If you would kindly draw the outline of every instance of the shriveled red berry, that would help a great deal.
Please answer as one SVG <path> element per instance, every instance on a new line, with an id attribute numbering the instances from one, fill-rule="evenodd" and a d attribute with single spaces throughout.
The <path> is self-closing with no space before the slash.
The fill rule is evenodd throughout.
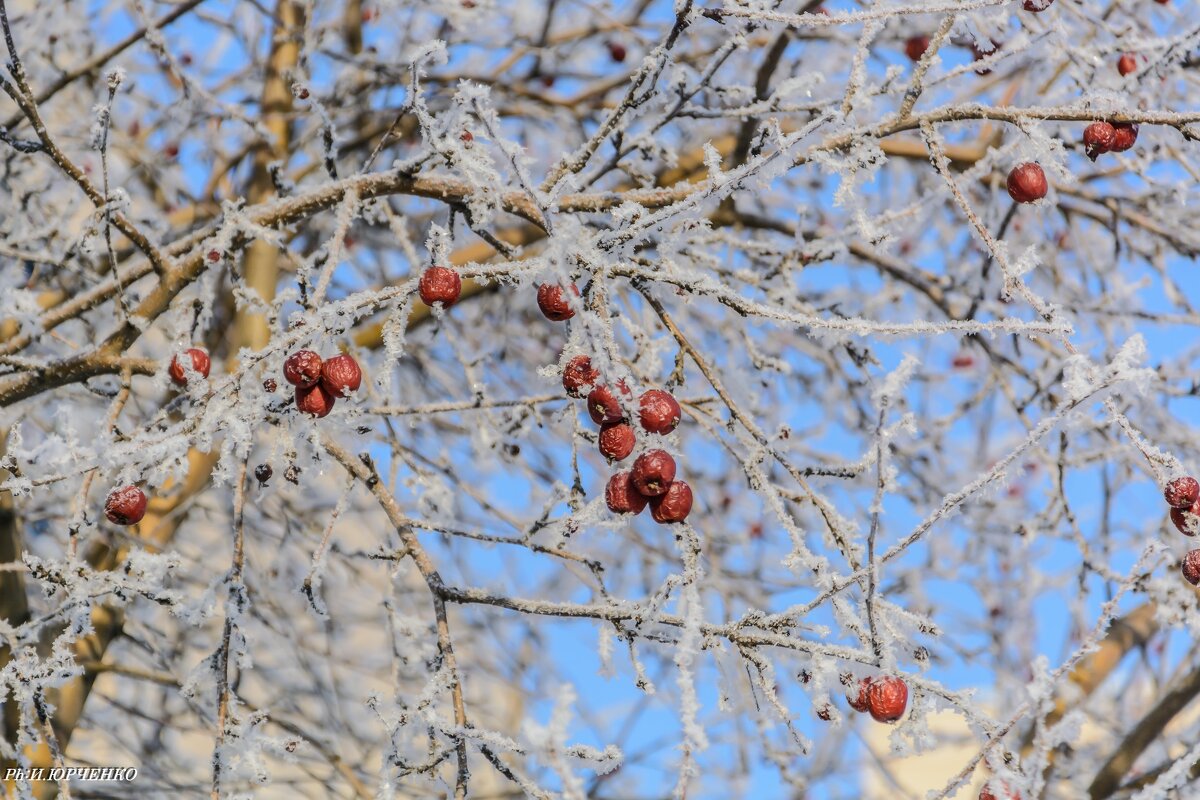
<path id="1" fill-rule="evenodd" d="M 1200 532 L 1200 500 L 1187 509 L 1177 508 L 1172 508 L 1170 512 L 1170 518 L 1178 530 L 1185 535 L 1193 536 Z"/>
<path id="2" fill-rule="evenodd" d="M 184 352 L 189 357 L 192 369 L 201 376 L 205 378 L 209 376 L 211 363 L 210 358 L 206 351 L 198 348 L 190 348 Z M 170 377 L 175 384 L 182 386 L 187 385 L 188 379 L 184 366 L 185 362 L 181 362 L 178 355 L 171 360 L 168 371 Z"/>
<path id="3" fill-rule="evenodd" d="M 1030 12 L 1039 13 L 1049 8 L 1053 4 L 1054 0 L 1024 0 L 1023 5 L 1023 9 Z"/>
<path id="4" fill-rule="evenodd" d="M 631 478 L 636 489 L 642 494 L 648 497 L 654 497 L 664 494 L 675 477 L 676 471 L 676 464 L 673 458 L 667 452 L 660 449 L 656 449 L 644 453 L 635 460 L 631 472 Z"/>
<path id="5" fill-rule="evenodd" d="M 689 485 L 685 481 L 677 480 L 669 483 L 666 490 L 663 494 L 651 497 L 649 501 L 650 505 L 652 518 L 660 524 L 668 524 L 681 522 L 685 520 L 689 514 L 693 503 L 693 495 Z"/>
<path id="6" fill-rule="evenodd" d="M 607 47 L 610 57 L 614 62 L 619 63 L 624 62 L 627 56 L 627 52 L 625 46 L 619 42 L 613 41 L 608 41 Z"/>
<path id="7" fill-rule="evenodd" d="M 1186 580 L 1193 585 L 1200 584 L 1200 550 L 1192 550 L 1184 555 L 1181 568 L 1182 573 Z"/>
<path id="8" fill-rule="evenodd" d="M 900 678 L 889 676 L 874 679 L 867 692 L 868 709 L 873 719 L 879 722 L 888 723 L 898 720 L 904 713 L 907 707 L 908 691 L 906 683 Z"/>
<path id="9" fill-rule="evenodd" d="M 277 390 L 278 386 L 277 381 L 273 378 L 268 378 L 263 381 L 263 387 L 265 391 L 269 393 L 273 393 Z"/>
<path id="10" fill-rule="evenodd" d="M 681 418 L 681 409 L 678 403 L 670 393 L 662 390 L 654 389 L 645 392 L 639 400 L 639 416 L 642 427 L 649 432 L 659 434 L 668 434 L 676 428 Z"/>
<path id="11" fill-rule="evenodd" d="M 446 309 L 457 302 L 461 294 L 461 279 L 458 273 L 450 268 L 439 266 L 432 266 L 423 271 L 419 283 L 419 294 L 422 301 L 426 304 L 431 306 L 439 301 Z"/>
<path id="12" fill-rule="evenodd" d="M 1188 509 L 1200 499 L 1200 483 L 1193 476 L 1183 476 L 1175 479 L 1168 483 L 1164 490 L 1164 498 L 1170 507 Z"/>
<path id="13" fill-rule="evenodd" d="M 616 422 L 602 426 L 598 437 L 599 451 L 610 461 L 620 461 L 629 456 L 635 446 L 636 440 L 634 429 L 626 422 Z"/>
<path id="14" fill-rule="evenodd" d="M 300 388 L 309 388 L 319 381 L 321 377 L 322 361 L 321 357 L 313 351 L 305 349 L 297 351 L 288 357 L 284 363 L 284 377 L 290 383 Z"/>
<path id="15" fill-rule="evenodd" d="M 1123 53 L 1118 60 L 1117 67 L 1120 76 L 1126 76 L 1137 70 L 1137 57 L 1131 53 Z"/>
<path id="16" fill-rule="evenodd" d="M 632 484 L 629 471 L 622 471 L 611 476 L 607 484 L 605 492 L 606 504 L 611 512 L 619 514 L 638 514 L 646 507 L 647 498 L 640 494 Z"/>
<path id="17" fill-rule="evenodd" d="M 105 504 L 105 515 L 110 522 L 120 525 L 134 525 L 143 519 L 147 506 L 147 498 L 141 489 L 136 486 L 130 485 L 121 488 L 115 489 L 108 495 Z"/>
<path id="18" fill-rule="evenodd" d="M 831 721 L 833 716 L 833 707 L 829 704 L 825 704 L 816 710 L 816 716 L 823 721 Z"/>
<path id="19" fill-rule="evenodd" d="M 1115 133 L 1114 142 L 1111 148 L 1112 152 L 1122 152 L 1132 148 L 1136 142 L 1139 130 L 1139 125 L 1135 123 L 1114 123 L 1113 126 Z"/>
<path id="20" fill-rule="evenodd" d="M 317 418 L 321 418 L 329 414 L 335 403 L 335 397 L 320 383 L 316 383 L 308 387 L 297 387 L 295 394 L 295 403 L 298 410 L 303 413 L 311 415 Z"/>
<path id="21" fill-rule="evenodd" d="M 916 35 L 907 39 L 905 43 L 905 53 L 910 60 L 914 62 L 919 61 L 930 45 L 930 37 L 926 35 Z"/>
<path id="22" fill-rule="evenodd" d="M 1100 154 L 1111 151 L 1116 140 L 1116 131 L 1110 123 L 1103 121 L 1097 121 L 1088 125 L 1084 132 L 1083 139 L 1086 154 L 1093 162 Z"/>
<path id="23" fill-rule="evenodd" d="M 1048 185 L 1043 169 L 1036 163 L 1029 162 L 1018 165 L 1009 172 L 1006 185 L 1009 195 L 1016 203 L 1032 203 L 1046 196 Z"/>
<path id="24" fill-rule="evenodd" d="M 321 384 L 327 391 L 335 397 L 341 397 L 357 390 L 361 384 L 362 376 L 361 368 L 353 357 L 347 354 L 342 354 L 324 361 L 321 368 Z"/>
<path id="25" fill-rule="evenodd" d="M 575 312 L 571 307 L 563 287 L 557 284 L 543 284 L 538 287 L 537 294 L 537 301 L 539 308 L 544 316 L 551 321 L 564 321 L 573 317 Z M 578 287 L 573 283 L 568 286 L 570 291 L 579 296 Z"/>
<path id="26" fill-rule="evenodd" d="M 563 369 L 562 382 L 564 390 L 569 396 L 578 398 L 585 396 L 585 389 L 594 385 L 599 377 L 599 371 L 592 367 L 590 356 L 578 355 L 571 358 Z"/>
<path id="27" fill-rule="evenodd" d="M 593 388 L 587 396 L 587 406 L 590 417 L 597 424 L 602 425 L 621 421 L 624 417 L 619 403 L 613 391 L 606 385 L 601 385 Z"/>
<path id="28" fill-rule="evenodd" d="M 862 677 L 858 682 L 853 694 L 847 694 L 847 701 L 851 708 L 859 713 L 866 712 L 869 708 L 869 703 L 868 692 L 874 679 L 870 677 Z"/>

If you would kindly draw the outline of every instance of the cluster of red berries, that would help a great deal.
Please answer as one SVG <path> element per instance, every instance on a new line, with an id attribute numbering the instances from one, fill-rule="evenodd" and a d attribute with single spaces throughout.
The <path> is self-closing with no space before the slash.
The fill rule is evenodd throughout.
<path id="1" fill-rule="evenodd" d="M 346 395 L 357 390 L 361 384 L 362 372 L 356 360 L 351 355 L 343 354 L 324 360 L 314 351 L 303 349 L 292 354 L 284 362 L 284 378 L 295 387 L 295 403 L 298 410 L 319 419 L 329 414 L 334 405 L 337 397 Z"/>
<path id="2" fill-rule="evenodd" d="M 869 712 L 873 719 L 882 723 L 892 723 L 901 718 L 906 710 L 908 699 L 908 688 L 904 680 L 893 676 L 873 677 L 864 677 L 858 681 L 856 694 L 848 695 L 847 700 L 851 708 L 860 713 Z"/>
<path id="3" fill-rule="evenodd" d="M 1111 123 L 1104 121 L 1097 121 L 1088 125 L 1083 134 L 1083 142 L 1085 149 L 1085 154 L 1094 162 L 1099 155 L 1108 152 L 1122 152 L 1132 148 L 1137 139 L 1139 128 L 1137 123 Z"/>
<path id="4" fill-rule="evenodd" d="M 1186 476 L 1172 480 L 1164 489 L 1164 497 L 1170 508 L 1170 518 L 1177 529 L 1186 536 L 1195 536 L 1200 530 L 1200 485 L 1194 477 Z M 1184 557 L 1182 563 L 1182 573 L 1186 580 L 1193 585 L 1200 584 L 1200 549 L 1192 549 Z"/>
<path id="5" fill-rule="evenodd" d="M 639 456 L 628 471 L 621 471 L 611 476 L 606 487 L 605 497 L 608 508 L 616 514 L 638 514 L 649 504 L 654 521 L 665 524 L 683 521 L 689 515 L 693 501 L 692 491 L 685 481 L 675 479 L 677 468 L 674 458 L 663 449 L 652 449 Z M 613 390 L 607 384 L 599 383 L 600 375 L 588 356 L 578 355 L 569 360 L 563 372 L 562 383 L 567 395 L 578 398 L 585 397 L 589 416 L 600 428 L 598 439 L 599 450 L 610 463 L 623 461 L 634 451 L 637 437 L 633 426 L 629 423 Z M 670 434 L 681 420 L 681 408 L 671 393 L 658 389 L 650 389 L 642 395 L 638 403 L 639 422 L 645 432 L 661 435 Z M 617 390 L 627 397 L 631 394 L 624 381 L 618 381 Z"/>

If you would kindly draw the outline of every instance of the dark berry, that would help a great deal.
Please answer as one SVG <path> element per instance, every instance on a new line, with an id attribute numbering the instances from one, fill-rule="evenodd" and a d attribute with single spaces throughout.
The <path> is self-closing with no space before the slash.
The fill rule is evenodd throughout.
<path id="1" fill-rule="evenodd" d="M 538 287 L 537 294 L 537 301 L 539 308 L 544 316 L 551 321 L 564 321 L 573 317 L 575 312 L 571 307 L 563 288 L 556 284 L 543 284 Z M 569 285 L 569 290 L 579 297 L 578 288 L 573 283 Z"/>
<path id="2" fill-rule="evenodd" d="M 1047 9 L 1053 4 L 1054 0 L 1024 0 L 1023 5 L 1024 10 L 1035 13 L 1038 13 Z"/>
<path id="3" fill-rule="evenodd" d="M 1182 562 L 1182 573 L 1186 580 L 1193 585 L 1200 584 L 1200 550 L 1192 550 L 1184 555 Z"/>
<path id="4" fill-rule="evenodd" d="M 578 355 L 571 358 L 563 369 L 562 382 L 564 390 L 569 396 L 578 398 L 585 396 L 585 389 L 594 385 L 599 377 L 599 373 L 591 364 L 591 359 L 585 355 Z"/>
<path id="5" fill-rule="evenodd" d="M 1194 477 L 1186 476 L 1171 480 L 1164 489 L 1164 498 L 1170 507 L 1188 509 L 1200 499 L 1200 483 Z"/>
<path id="6" fill-rule="evenodd" d="M 873 682 L 873 678 L 869 677 L 860 678 L 853 695 L 848 694 L 847 699 L 848 703 L 852 709 L 859 713 L 866 712 L 869 708 L 868 690 Z"/>
<path id="7" fill-rule="evenodd" d="M 348 354 L 342 354 L 324 361 L 321 368 L 321 384 L 333 397 L 341 397 L 357 390 L 361 384 L 362 372 L 356 360 Z"/>
<path id="8" fill-rule="evenodd" d="M 615 395 L 606 384 L 594 387 L 587 396 L 587 406 L 590 417 L 597 424 L 602 425 L 622 421 L 624 417 L 619 403 Z"/>
<path id="9" fill-rule="evenodd" d="M 263 387 L 265 391 L 269 393 L 273 393 L 277 390 L 278 386 L 277 381 L 272 378 L 268 378 L 263 381 Z"/>
<path id="10" fill-rule="evenodd" d="M 693 496 L 689 484 L 679 479 L 668 484 L 666 492 L 658 496 L 651 497 L 649 502 L 653 519 L 660 524 L 678 523 L 684 521 L 689 514 L 693 503 Z"/>
<path id="11" fill-rule="evenodd" d="M 599 450 L 610 462 L 622 460 L 629 456 L 635 447 L 636 438 L 633 428 L 626 422 L 616 422 L 602 426 L 598 438 Z"/>
<path id="12" fill-rule="evenodd" d="M 868 709 L 871 715 L 877 722 L 890 723 L 899 719 L 905 713 L 908 697 L 908 691 L 906 683 L 900 678 L 888 676 L 876 679 L 871 684 L 867 691 Z"/>
<path id="13" fill-rule="evenodd" d="M 1187 509 L 1172 508 L 1170 512 L 1170 518 L 1177 529 L 1184 535 L 1193 536 L 1200 531 L 1200 500 Z"/>
<path id="14" fill-rule="evenodd" d="M 919 61 L 927 50 L 930 44 L 930 37 L 926 35 L 916 35 L 907 39 L 904 46 L 905 52 L 909 59 L 914 62 Z"/>
<path id="15" fill-rule="evenodd" d="M 206 351 L 196 348 L 190 348 L 184 352 L 190 359 L 192 369 L 202 377 L 207 378 L 210 372 L 211 361 Z M 178 355 L 172 358 L 168 371 L 170 377 L 175 384 L 182 386 L 186 385 L 188 381 L 188 376 L 185 371 L 184 364 L 180 362 Z"/>
<path id="16" fill-rule="evenodd" d="M 1122 152 L 1132 148 L 1137 139 L 1139 129 L 1139 125 L 1135 123 L 1114 123 L 1113 126 L 1115 133 L 1114 142 L 1111 150 L 1114 152 Z"/>
<path id="17" fill-rule="evenodd" d="M 662 390 L 652 389 L 643 394 L 639 402 L 639 416 L 642 427 L 649 432 L 659 434 L 668 434 L 676 428 L 681 418 L 681 409 L 678 403 L 670 393 Z"/>
<path id="18" fill-rule="evenodd" d="M 1121 55 L 1118 61 L 1117 66 L 1118 71 L 1121 76 L 1127 76 L 1137 70 L 1137 57 L 1131 53 L 1126 53 Z"/>
<path id="19" fill-rule="evenodd" d="M 606 504 L 611 512 L 619 514 L 638 514 L 644 509 L 648 500 L 633 487 L 628 470 L 614 474 L 609 480 L 605 492 Z"/>
<path id="20" fill-rule="evenodd" d="M 254 472 L 254 476 L 261 486 L 265 487 L 270 479 L 273 475 L 273 468 L 268 464 L 264 463 L 256 466 Z"/>
<path id="21" fill-rule="evenodd" d="M 1016 203 L 1032 203 L 1046 196 L 1048 187 L 1046 178 L 1043 170 L 1037 163 L 1023 163 L 1012 169 L 1007 178 L 1007 189 L 1010 196 Z"/>
<path id="22" fill-rule="evenodd" d="M 112 490 L 105 501 L 105 515 L 110 522 L 119 525 L 134 525 L 143 519 L 147 505 L 147 498 L 141 489 L 132 485 Z"/>
<path id="23" fill-rule="evenodd" d="M 313 351 L 304 349 L 295 352 L 286 359 L 284 365 L 284 377 L 290 383 L 300 388 L 307 388 L 312 386 L 321 379 L 322 358 Z"/>
<path id="24" fill-rule="evenodd" d="M 624 62 L 627 56 L 627 52 L 624 45 L 615 41 L 610 41 L 606 43 L 611 60 L 618 63 Z"/>
<path id="25" fill-rule="evenodd" d="M 676 471 L 676 465 L 674 459 L 666 452 L 660 449 L 645 452 L 635 460 L 631 472 L 631 479 L 636 489 L 642 494 L 648 497 L 654 497 L 664 494 L 675 477 Z"/>
<path id="26" fill-rule="evenodd" d="M 311 415 L 317 418 L 321 418 L 329 414 L 335 403 L 335 397 L 320 382 L 307 387 L 297 387 L 295 394 L 295 403 L 298 410 L 303 413 Z"/>
<path id="27" fill-rule="evenodd" d="M 461 294 L 461 279 L 457 272 L 449 268 L 440 266 L 431 266 L 424 271 L 419 281 L 419 294 L 422 301 L 431 306 L 439 302 L 446 308 L 457 302 Z"/>

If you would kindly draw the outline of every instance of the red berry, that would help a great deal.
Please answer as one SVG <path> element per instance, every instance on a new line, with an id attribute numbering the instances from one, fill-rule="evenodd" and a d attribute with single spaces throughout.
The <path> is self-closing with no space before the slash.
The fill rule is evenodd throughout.
<path id="1" fill-rule="evenodd" d="M 693 495 L 689 485 L 684 480 L 670 482 L 665 493 L 650 498 L 649 502 L 653 519 L 660 524 L 678 523 L 684 521 L 689 514 L 693 503 Z"/>
<path id="2" fill-rule="evenodd" d="M 819 708 L 816 712 L 817 717 L 823 721 L 831 721 L 833 714 L 833 709 L 831 705 L 826 704 Z"/>
<path id="3" fill-rule="evenodd" d="M 1155 2 L 1161 5 L 1165 5 L 1169 3 L 1169 0 L 1155 0 Z"/>
<path id="4" fill-rule="evenodd" d="M 1004 800 L 1022 800 L 1020 792 L 1010 788 L 1006 782 L 1000 781 L 999 791 L 1002 791 L 1004 795 Z M 979 800 L 999 800 L 993 792 L 990 784 L 982 788 L 979 795 Z M 996 783 L 995 779 L 991 783 Z"/>
<path id="5" fill-rule="evenodd" d="M 105 515 L 110 522 L 120 525 L 130 525 L 138 523 L 144 516 L 147 505 L 147 498 L 141 489 L 132 485 L 114 489 L 108 496 L 105 503 Z"/>
<path id="6" fill-rule="evenodd" d="M 277 390 L 278 386 L 277 381 L 272 378 L 268 378 L 263 381 L 263 387 L 265 391 L 269 393 L 273 393 Z"/>
<path id="7" fill-rule="evenodd" d="M 1111 149 L 1114 152 L 1123 152 L 1133 147 L 1138 135 L 1139 125 L 1135 123 L 1114 123 L 1113 126 L 1115 133 L 1114 143 Z"/>
<path id="8" fill-rule="evenodd" d="M 575 312 L 571 307 L 562 287 L 556 284 L 543 284 L 538 287 L 537 294 L 537 301 L 539 308 L 545 317 L 552 321 L 564 321 L 573 317 Z M 575 295 L 579 296 L 578 288 L 573 283 L 568 287 Z"/>
<path id="9" fill-rule="evenodd" d="M 169 143 L 164 148 L 163 153 L 169 158 L 176 158 L 179 153 L 179 145 L 174 143 Z"/>
<path id="10" fill-rule="evenodd" d="M 213 250 L 208 251 L 207 256 L 208 261 L 214 263 L 219 261 L 221 257 L 221 252 L 215 249 L 211 249 Z"/>
<path id="11" fill-rule="evenodd" d="M 590 358 L 585 355 L 577 355 L 570 359 L 563 371 L 562 380 L 563 388 L 569 396 L 578 398 L 585 396 L 584 389 L 593 385 L 599 377 L 599 371 L 592 367 Z"/>
<path id="12" fill-rule="evenodd" d="M 471 146 L 474 140 L 474 137 L 471 131 L 465 130 L 461 132 L 459 139 L 463 142 L 465 146 Z"/>
<path id="13" fill-rule="evenodd" d="M 273 470 L 271 466 L 265 462 L 256 466 L 254 472 L 254 476 L 261 486 L 266 486 L 268 482 L 273 475 Z"/>
<path id="14" fill-rule="evenodd" d="M 606 504 L 611 512 L 619 514 L 638 514 L 644 509 L 647 503 L 647 498 L 642 495 L 634 488 L 630 479 L 630 472 L 624 471 L 615 474 L 609 479 L 605 492 Z"/>
<path id="15" fill-rule="evenodd" d="M 1032 203 L 1046 196 L 1048 187 L 1045 175 L 1040 165 L 1033 163 L 1023 163 L 1012 169 L 1007 177 L 1007 189 L 1010 196 L 1016 203 Z"/>
<path id="16" fill-rule="evenodd" d="M 905 52 L 909 59 L 914 62 L 919 61 L 930 45 L 930 38 L 926 35 L 916 35 L 907 39 L 905 43 Z"/>
<path id="17" fill-rule="evenodd" d="M 448 308 L 458 301 L 461 294 L 461 279 L 457 272 L 446 267 L 438 266 L 431 266 L 424 271 L 419 281 L 419 294 L 422 301 L 426 304 L 431 306 L 437 302 L 442 303 L 444 308 Z"/>
<path id="18" fill-rule="evenodd" d="M 954 356 L 951 362 L 952 367 L 959 369 L 966 369 L 972 367 L 975 363 L 974 358 L 969 354 L 961 353 Z"/>
<path id="19" fill-rule="evenodd" d="M 639 406 L 639 414 L 642 427 L 649 432 L 659 434 L 668 434 L 676 428 L 681 418 L 681 409 L 678 403 L 670 393 L 662 390 L 652 389 L 644 393 L 640 399 Z"/>
<path id="20" fill-rule="evenodd" d="M 288 357 L 284 364 L 284 377 L 290 383 L 300 388 L 308 388 L 314 385 L 321 378 L 322 358 L 312 350 L 299 350 Z"/>
<path id="21" fill-rule="evenodd" d="M 857 687 L 856 692 L 853 696 L 847 694 L 847 701 L 851 708 L 857 712 L 861 713 L 867 711 L 869 707 L 868 691 L 874 679 L 870 677 L 864 677 L 859 680 Z"/>
<path id="22" fill-rule="evenodd" d="M 1039 13 L 1047 9 L 1053 4 L 1054 0 L 1024 0 L 1023 6 L 1024 10 L 1035 13 Z"/>
<path id="23" fill-rule="evenodd" d="M 206 351 L 196 348 L 190 348 L 184 352 L 190 359 L 192 369 L 202 377 L 207 378 L 210 372 L 211 361 Z M 180 386 L 186 385 L 188 381 L 188 376 L 185 372 L 184 364 L 179 361 L 178 354 L 172 358 L 168 371 L 170 377 L 174 383 Z"/>
<path id="24" fill-rule="evenodd" d="M 1131 53 L 1126 53 L 1121 55 L 1118 61 L 1117 68 L 1121 76 L 1125 76 L 1137 70 L 1137 59 L 1135 55 Z"/>
<path id="25" fill-rule="evenodd" d="M 674 459 L 666 452 L 660 449 L 645 452 L 635 460 L 631 472 L 631 479 L 636 489 L 642 494 L 648 497 L 655 497 L 664 494 L 675 477 L 676 471 L 676 465 Z"/>
<path id="26" fill-rule="evenodd" d="M 342 354 L 324 361 L 321 368 L 321 383 L 327 391 L 335 397 L 341 397 L 357 390 L 361 384 L 362 376 L 361 368 L 353 357 L 347 354 Z"/>
<path id="27" fill-rule="evenodd" d="M 1200 499 L 1200 484 L 1194 477 L 1186 476 L 1172 480 L 1164 489 L 1164 498 L 1170 507 L 1185 509 L 1189 508 Z"/>
<path id="28" fill-rule="evenodd" d="M 614 62 L 620 63 L 625 61 L 627 54 L 626 48 L 621 43 L 613 41 L 608 41 L 607 46 L 610 57 Z"/>
<path id="29" fill-rule="evenodd" d="M 1090 124 L 1084 131 L 1083 140 L 1086 155 L 1094 162 L 1100 154 L 1111 151 L 1116 139 L 1116 131 L 1109 122 L 1099 121 Z"/>
<path id="30" fill-rule="evenodd" d="M 1200 531 L 1200 500 L 1187 509 L 1172 508 L 1170 512 L 1170 518 L 1178 530 L 1185 535 L 1189 536 L 1193 536 Z"/>
<path id="31" fill-rule="evenodd" d="M 587 396 L 587 406 L 589 415 L 596 424 L 602 425 L 617 422 L 623 420 L 624 416 L 618 401 L 609 387 L 604 385 L 594 387 Z"/>
<path id="32" fill-rule="evenodd" d="M 868 709 L 871 715 L 877 722 L 888 723 L 898 720 L 905 713 L 908 697 L 908 691 L 906 683 L 899 678 L 889 676 L 876 679 L 871 684 L 867 691 Z"/>
<path id="33" fill-rule="evenodd" d="M 616 422 L 602 426 L 598 438 L 599 450 L 610 462 L 622 460 L 629 456 L 633 449 L 636 441 L 636 437 L 632 426 L 624 422 Z"/>
<path id="34" fill-rule="evenodd" d="M 1182 563 L 1182 573 L 1186 580 L 1193 585 L 1200 584 L 1200 550 L 1190 550 L 1184 557 Z"/>
<path id="35" fill-rule="evenodd" d="M 308 387 L 297 387 L 295 394 L 296 407 L 300 412 L 311 415 L 317 418 L 321 418 L 329 414 L 335 403 L 335 397 L 320 383 L 316 383 Z"/>

